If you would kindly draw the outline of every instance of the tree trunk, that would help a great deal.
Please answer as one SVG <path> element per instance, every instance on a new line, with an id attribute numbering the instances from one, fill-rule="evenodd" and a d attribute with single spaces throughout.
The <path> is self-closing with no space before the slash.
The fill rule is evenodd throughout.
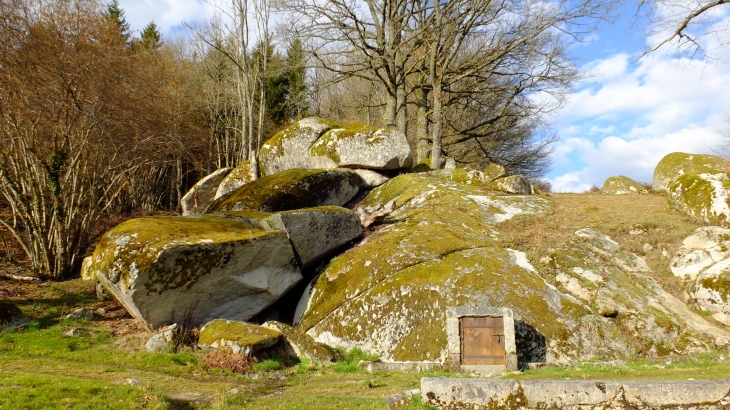
<path id="1" fill-rule="evenodd" d="M 432 131 L 432 141 L 431 164 L 431 169 L 440 169 L 442 160 L 441 152 L 442 150 L 442 143 L 441 139 L 443 118 L 442 117 L 442 103 L 441 99 L 442 91 L 441 79 L 435 76 L 433 88 L 433 115 L 434 121 Z"/>
<path id="2" fill-rule="evenodd" d="M 386 104 L 385 108 L 383 121 L 385 127 L 393 127 L 397 126 L 396 118 L 397 114 L 397 98 L 394 92 L 392 95 L 389 91 L 386 96 Z"/>
<path id="3" fill-rule="evenodd" d="M 417 162 L 419 163 L 426 160 L 428 158 L 431 147 L 431 142 L 428 133 L 428 92 L 423 87 L 417 88 L 417 99 L 418 103 L 417 114 Z"/>
<path id="4" fill-rule="evenodd" d="M 408 117 L 407 112 L 407 96 L 405 88 L 405 84 L 401 84 L 397 90 L 396 103 L 397 101 L 397 116 L 396 120 L 398 129 L 406 134 L 407 134 Z"/>

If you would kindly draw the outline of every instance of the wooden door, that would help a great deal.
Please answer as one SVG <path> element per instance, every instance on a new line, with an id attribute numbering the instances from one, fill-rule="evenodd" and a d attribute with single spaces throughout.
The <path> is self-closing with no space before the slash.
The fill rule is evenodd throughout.
<path id="1" fill-rule="evenodd" d="M 505 356 L 504 323 L 502 317 L 462 317 L 460 321 L 461 349 L 462 365 L 503 365 L 506 363 Z"/>

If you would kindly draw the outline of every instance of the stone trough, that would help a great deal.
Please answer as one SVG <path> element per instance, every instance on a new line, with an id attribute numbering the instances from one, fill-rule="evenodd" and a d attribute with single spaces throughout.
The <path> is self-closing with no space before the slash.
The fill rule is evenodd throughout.
<path id="1" fill-rule="evenodd" d="M 421 383 L 421 396 L 423 401 L 443 409 L 564 409 L 573 410 L 601 409 L 730 409 L 730 379 L 695 381 L 627 381 L 623 382 L 586 380 L 536 380 L 522 381 L 478 378 L 422 378 Z"/>

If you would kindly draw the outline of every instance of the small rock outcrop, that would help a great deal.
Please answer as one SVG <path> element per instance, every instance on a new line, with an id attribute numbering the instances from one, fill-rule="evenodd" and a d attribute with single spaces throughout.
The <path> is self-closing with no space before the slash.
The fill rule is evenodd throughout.
<path id="1" fill-rule="evenodd" d="M 324 345 L 316 342 L 312 337 L 297 329 L 283 323 L 274 321 L 268 321 L 261 326 L 280 332 L 284 341 L 284 347 L 289 355 L 293 357 L 303 358 L 321 362 L 329 362 L 335 360 L 335 355 L 330 347 Z"/>
<path id="2" fill-rule="evenodd" d="M 291 169 L 276 174 L 267 176 L 246 185 L 213 202 L 209 208 L 209 212 L 241 211 L 245 210 L 267 212 L 276 212 L 329 205 L 342 206 L 352 199 L 359 191 L 364 183 L 361 177 L 351 170 L 345 169 L 316 169 L 312 170 L 298 169 Z"/>
<path id="3" fill-rule="evenodd" d="M 374 188 L 383 184 L 389 180 L 389 178 L 375 171 L 362 169 L 355 169 L 354 172 L 358 174 L 362 178 L 364 182 L 364 186 L 368 188 Z"/>
<path id="4" fill-rule="evenodd" d="M 186 323 L 190 326 L 201 325 L 213 319 L 247 319 L 266 308 L 299 282 L 302 278 L 286 233 L 278 230 L 264 231 L 227 217 L 211 215 L 194 217 L 152 217 L 129 220 L 108 231 L 102 238 L 93 255 L 92 273 L 124 306 L 134 316 L 153 329 L 173 323 Z"/>
<path id="5" fill-rule="evenodd" d="M 230 171 L 230 172 L 219 184 L 213 199 L 217 199 L 227 194 L 236 190 L 246 184 L 255 181 L 257 178 L 257 169 L 251 161 L 245 161 Z"/>
<path id="6" fill-rule="evenodd" d="M 258 157 L 262 176 L 267 176 L 290 169 L 302 168 L 307 169 L 354 168 L 376 170 L 396 170 L 410 167 L 413 160 L 412 152 L 404 134 L 395 128 L 377 129 L 361 124 L 342 126 L 320 118 L 312 117 L 301 120 L 275 135 L 262 146 Z"/>
<path id="7" fill-rule="evenodd" d="M 675 152 L 667 155 L 658 163 L 655 169 L 652 186 L 653 190 L 658 191 L 666 190 L 670 182 L 671 182 L 681 175 L 689 173 L 697 173 L 716 172 L 724 169 L 726 161 L 720 157 L 704 154 L 691 154 L 679 152 Z"/>
<path id="8" fill-rule="evenodd" d="M 499 178 L 506 176 L 506 170 L 504 166 L 495 163 L 491 163 L 484 169 L 485 180 L 489 183 Z"/>
<path id="9" fill-rule="evenodd" d="M 244 322 L 218 319 L 205 324 L 200 331 L 198 345 L 204 349 L 210 349 L 226 351 L 246 355 L 250 355 L 273 346 L 278 343 L 281 337 L 281 332 L 272 329 Z"/>
<path id="10" fill-rule="evenodd" d="M 730 226 L 730 206 L 728 200 L 730 200 L 730 179 L 723 171 L 713 173 L 685 173 L 679 176 L 668 184 L 667 189 L 669 202 L 672 207 L 690 216 L 707 224 Z"/>
<path id="11" fill-rule="evenodd" d="M 174 353 L 182 328 L 176 324 L 172 324 L 172 325 L 162 328 L 146 342 L 145 347 L 146 351 L 154 353 Z"/>
<path id="12" fill-rule="evenodd" d="M 621 175 L 608 178 L 604 183 L 601 192 L 606 194 L 619 195 L 642 194 L 649 193 L 642 185 L 628 177 Z"/>
<path id="13" fill-rule="evenodd" d="M 702 308 L 710 312 L 715 320 L 730 326 L 730 258 L 714 265 L 703 272 L 697 279 L 694 291 L 694 297 L 698 305 Z"/>
<path id="14" fill-rule="evenodd" d="M 0 302 L 0 330 L 16 330 L 25 326 L 30 322 L 29 318 L 23 314 L 19 307 L 13 304 L 4 302 Z"/>
<path id="15" fill-rule="evenodd" d="M 491 184 L 491 189 L 498 191 L 514 194 L 525 195 L 532 195 L 532 186 L 522 175 L 511 175 L 511 176 L 501 177 L 492 181 Z"/>
<path id="16" fill-rule="evenodd" d="M 324 206 L 282 212 L 273 214 L 248 211 L 231 212 L 226 215 L 244 222 L 259 229 L 266 230 L 279 230 L 287 232 L 296 257 L 301 269 L 306 269 L 318 263 L 349 242 L 360 237 L 363 233 L 359 218 L 354 212 L 344 208 L 333 206 Z"/>
<path id="17" fill-rule="evenodd" d="M 192 215 L 196 215 L 204 212 L 205 210 L 215 198 L 219 185 L 232 170 L 232 168 L 222 168 L 199 180 L 183 197 L 180 203 L 183 216 Z"/>
<path id="18" fill-rule="evenodd" d="M 684 278 L 690 297 L 694 299 L 698 308 L 709 311 L 717 321 L 730 325 L 730 229 L 713 226 L 699 228 L 684 240 L 679 250 L 673 258 L 670 267 L 674 275 Z"/>
<path id="19" fill-rule="evenodd" d="M 699 228 L 689 236 L 683 240 L 682 245 L 672 259 L 670 265 L 670 269 L 674 275 L 689 280 L 693 281 L 707 268 L 730 257 L 730 229 L 723 228 L 715 226 L 708 226 Z"/>

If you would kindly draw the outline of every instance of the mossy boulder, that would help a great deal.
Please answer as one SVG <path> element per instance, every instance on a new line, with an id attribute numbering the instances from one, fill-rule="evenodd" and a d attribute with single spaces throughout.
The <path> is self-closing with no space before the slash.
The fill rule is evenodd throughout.
<path id="1" fill-rule="evenodd" d="M 222 168 L 215 171 L 209 175 L 203 178 L 194 185 L 183 197 L 180 204 L 182 209 L 183 216 L 202 214 L 215 198 L 219 185 L 232 170 L 232 168 Z"/>
<path id="2" fill-rule="evenodd" d="M 484 169 L 485 178 L 488 183 L 493 181 L 499 178 L 506 176 L 506 170 L 504 166 L 495 163 L 491 163 Z"/>
<path id="3" fill-rule="evenodd" d="M 289 127 L 279 132 L 263 144 L 259 152 L 258 159 L 261 176 L 267 176 L 291 169 L 336 168 L 335 164 L 330 161 L 323 161 L 319 158 L 308 155 L 309 149 L 322 134 L 331 129 L 341 127 L 340 125 L 318 117 L 310 117 L 298 121 Z"/>
<path id="4" fill-rule="evenodd" d="M 132 315 L 153 329 L 174 323 L 186 323 L 191 326 L 197 326 L 217 318 L 245 320 L 265 309 L 299 282 L 302 278 L 286 233 L 282 231 L 262 231 L 242 222 L 222 216 L 206 215 L 195 217 L 152 217 L 129 220 L 105 233 L 92 256 L 91 274 L 96 276 L 104 287 L 112 293 Z"/>
<path id="5" fill-rule="evenodd" d="M 331 362 L 337 357 L 332 348 L 317 342 L 310 336 L 303 332 L 286 324 L 275 321 L 270 321 L 263 324 L 262 326 L 282 333 L 283 345 L 289 355 L 294 357 L 313 360 L 319 362 Z"/>
<path id="6" fill-rule="evenodd" d="M 257 178 L 257 171 L 255 165 L 250 161 L 244 161 L 235 168 L 230 171 L 220 183 L 215 194 L 214 199 L 217 199 L 227 194 L 236 190 L 246 184 L 255 181 Z"/>
<path id="7" fill-rule="evenodd" d="M 358 216 L 351 210 L 334 206 L 326 206 L 274 213 L 267 213 L 247 211 L 230 212 L 225 214 L 262 230 L 279 230 L 287 232 L 300 268 L 305 269 L 312 267 L 335 252 L 343 246 L 362 236 L 363 232 Z"/>
<path id="8" fill-rule="evenodd" d="M 667 189 L 669 202 L 672 207 L 704 223 L 713 225 L 730 226 L 730 205 L 729 201 L 730 179 L 724 172 L 708 173 L 693 173 L 689 172 L 681 175 L 668 184 Z"/>
<path id="9" fill-rule="evenodd" d="M 639 194 L 648 192 L 642 185 L 628 177 L 621 175 L 608 178 L 604 183 L 601 192 L 606 194 L 619 195 Z"/>
<path id="10" fill-rule="evenodd" d="M 694 297 L 701 308 L 712 313 L 713 318 L 729 326 L 730 326 L 730 259 L 725 259 L 704 271 L 697 279 L 694 289 Z"/>
<path id="11" fill-rule="evenodd" d="M 642 258 L 621 248 L 619 244 L 604 234 L 591 229 L 580 229 L 574 237 L 553 250 L 541 261 L 553 270 L 557 287 L 562 293 L 572 295 L 591 308 L 589 313 L 580 318 L 580 327 L 576 328 L 572 337 L 580 338 L 585 356 L 617 357 L 621 354 L 655 356 L 671 353 L 680 354 L 690 354 L 730 344 L 730 333 L 712 326 L 678 300 L 665 291 L 652 279 L 644 274 L 651 271 Z"/>
<path id="12" fill-rule="evenodd" d="M 491 188 L 492 190 L 521 195 L 532 195 L 532 186 L 522 175 L 511 175 L 509 176 L 501 177 L 496 179 L 491 182 Z"/>
<path id="13" fill-rule="evenodd" d="M 657 165 L 654 174 L 652 188 L 656 191 L 666 190 L 670 182 L 671 182 L 681 175 L 688 173 L 694 173 L 713 172 L 725 169 L 726 161 L 720 157 L 704 154 L 693 154 L 678 152 L 667 154 Z"/>
<path id="14" fill-rule="evenodd" d="M 16 330 L 25 326 L 30 322 L 29 318 L 23 314 L 23 312 L 16 305 L 5 302 L 0 302 L 0 330 Z"/>
<path id="15" fill-rule="evenodd" d="M 385 220 L 383 226 L 353 248 L 335 258 L 305 291 L 295 314 L 295 328 L 305 331 L 317 341 L 332 346 L 356 347 L 376 353 L 385 361 L 447 361 L 446 308 L 450 306 L 491 306 L 513 309 L 516 321 L 518 358 L 521 362 L 542 361 L 564 365 L 594 357 L 600 353 L 609 358 L 658 353 L 660 342 L 645 344 L 623 341 L 622 328 L 639 334 L 646 322 L 675 329 L 684 339 L 676 340 L 669 329 L 655 339 L 674 343 L 676 350 L 705 349 L 714 342 L 719 346 L 730 343 L 730 333 L 719 331 L 685 308 L 682 303 L 664 293 L 653 281 L 640 274 L 648 269 L 642 259 L 622 250 L 609 238 L 587 231 L 575 237 L 591 254 L 564 252 L 574 263 L 569 267 L 557 251 L 551 263 L 567 275 L 578 275 L 576 267 L 583 267 L 582 281 L 600 275 L 603 281 L 593 287 L 579 283 L 586 291 L 598 293 L 607 284 L 601 309 L 588 297 L 574 294 L 567 288 L 560 289 L 549 283 L 531 266 L 524 253 L 502 247 L 498 239 L 500 222 L 516 215 L 546 212 L 552 205 L 548 199 L 532 196 L 494 196 L 480 187 L 457 182 L 440 172 L 402 174 L 370 192 L 363 202 L 366 207 L 393 202 L 395 209 Z M 625 304 L 608 305 L 610 298 L 618 299 L 635 289 L 647 312 L 630 310 Z M 594 264 L 591 257 L 604 258 L 606 254 L 617 254 L 612 268 L 622 272 L 601 273 L 602 259 Z M 615 319 L 627 321 L 625 325 L 614 324 Z M 651 297 L 661 298 L 656 306 Z"/>
<path id="16" fill-rule="evenodd" d="M 321 136 L 311 147 L 309 151 L 310 156 L 331 160 L 336 167 L 369 169 L 374 170 L 394 170 L 408 168 L 413 164 L 413 154 L 404 133 L 395 128 L 375 129 L 363 124 L 353 124 L 346 127 L 331 129 Z"/>
<path id="17" fill-rule="evenodd" d="M 262 146 L 258 158 L 262 177 L 291 169 L 310 169 L 355 168 L 375 170 L 391 170 L 407 168 L 411 166 L 413 158 L 411 150 L 404 133 L 394 128 L 375 129 L 363 124 L 354 124 L 342 126 L 320 118 L 312 117 L 301 120 L 275 135 Z"/>
<path id="18" fill-rule="evenodd" d="M 211 204 L 208 211 L 213 212 L 240 211 L 245 210 L 267 212 L 277 212 L 328 205 L 341 206 L 345 204 L 355 196 L 363 186 L 363 179 L 351 170 L 345 169 L 291 169 L 276 174 L 267 176 L 246 185 L 218 199 Z"/>
<path id="19" fill-rule="evenodd" d="M 281 332 L 269 328 L 239 321 L 232 321 L 220 319 L 216 319 L 206 324 L 200 331 L 198 344 L 201 348 L 227 351 L 246 355 L 250 355 L 273 346 L 278 343 L 281 337 Z"/>

